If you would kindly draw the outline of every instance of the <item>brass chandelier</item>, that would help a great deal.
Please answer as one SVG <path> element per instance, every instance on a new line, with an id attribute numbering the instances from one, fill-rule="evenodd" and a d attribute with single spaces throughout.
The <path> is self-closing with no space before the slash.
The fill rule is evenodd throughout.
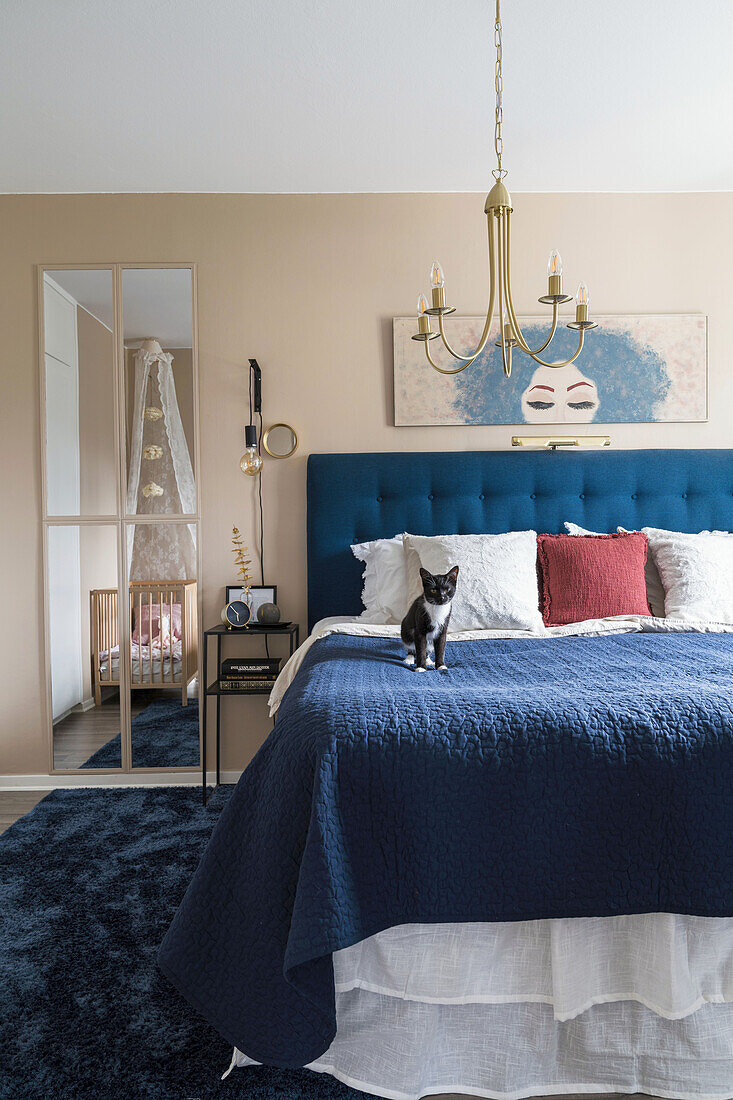
<path id="1" fill-rule="evenodd" d="M 565 366 L 575 361 L 582 351 L 586 331 L 597 327 L 596 323 L 589 319 L 589 298 L 587 286 L 581 281 L 575 294 L 576 308 L 575 321 L 569 322 L 567 327 L 578 331 L 578 347 L 573 355 L 562 362 L 548 362 L 539 356 L 549 345 L 557 330 L 559 306 L 574 299 L 562 292 L 562 260 L 557 250 L 553 250 L 548 261 L 548 291 L 538 301 L 552 306 L 552 320 L 549 334 L 542 346 L 531 349 L 519 324 L 513 302 L 510 272 L 512 199 L 503 181 L 508 172 L 502 166 L 503 144 L 502 129 L 503 111 L 502 30 L 500 0 L 496 0 L 494 39 L 496 49 L 495 80 L 496 101 L 494 138 L 497 166 L 492 172 L 495 182 L 487 197 L 484 210 L 487 217 L 489 258 L 489 300 L 485 324 L 477 349 L 468 355 L 461 354 L 452 347 L 445 333 L 444 317 L 454 312 L 456 308 L 446 305 L 444 276 L 440 264 L 434 262 L 431 273 L 432 303 L 429 307 L 426 296 L 421 293 L 417 307 L 418 332 L 411 339 L 423 342 L 428 361 L 435 370 L 444 375 L 458 374 L 476 360 L 488 342 L 496 304 L 500 323 L 499 338 L 494 345 L 500 347 L 504 374 L 508 378 L 511 373 L 513 348 L 517 347 L 540 365 L 551 367 Z M 434 361 L 430 351 L 430 342 L 439 337 L 452 357 L 461 362 L 456 368 L 443 368 Z M 431 319 L 434 315 L 438 320 L 438 332 L 431 331 Z"/>

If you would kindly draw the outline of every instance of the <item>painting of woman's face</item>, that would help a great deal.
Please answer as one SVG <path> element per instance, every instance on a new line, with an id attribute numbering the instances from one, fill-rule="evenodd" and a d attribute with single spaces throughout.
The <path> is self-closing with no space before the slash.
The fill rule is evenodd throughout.
<path id="1" fill-rule="evenodd" d="M 593 421 L 600 404 L 595 382 L 585 376 L 574 364 L 561 367 L 538 366 L 521 398 L 521 404 L 524 420 L 528 423 L 585 423 Z"/>

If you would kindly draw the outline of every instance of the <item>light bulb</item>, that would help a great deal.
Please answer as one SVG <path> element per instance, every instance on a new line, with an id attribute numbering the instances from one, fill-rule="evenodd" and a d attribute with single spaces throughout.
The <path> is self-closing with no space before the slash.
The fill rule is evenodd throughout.
<path id="1" fill-rule="evenodd" d="M 257 445 L 257 430 L 255 425 L 250 424 L 245 429 L 245 438 L 246 450 L 240 461 L 241 471 L 249 476 L 256 476 L 261 470 L 263 463 L 261 456 L 258 452 Z"/>
<path id="2" fill-rule="evenodd" d="M 427 299 L 424 294 L 420 294 L 417 304 L 417 313 L 418 317 L 424 315 L 428 307 Z"/>
<path id="3" fill-rule="evenodd" d="M 263 464 L 261 456 L 257 452 L 256 447 L 247 447 L 245 452 L 240 461 L 240 467 L 242 472 L 250 476 L 256 476 L 260 471 Z"/>
<path id="4" fill-rule="evenodd" d="M 442 269 L 439 263 L 437 261 L 433 263 L 431 274 L 431 286 L 434 288 L 442 288 L 444 285 L 444 277 Z"/>
<path id="5" fill-rule="evenodd" d="M 550 254 L 547 266 L 547 272 L 548 276 L 558 275 L 562 275 L 563 266 L 561 257 L 557 249 L 553 249 Z"/>
<path id="6" fill-rule="evenodd" d="M 589 292 L 586 284 L 581 281 L 578 286 L 575 297 L 577 305 L 582 305 L 589 306 L 590 304 Z"/>

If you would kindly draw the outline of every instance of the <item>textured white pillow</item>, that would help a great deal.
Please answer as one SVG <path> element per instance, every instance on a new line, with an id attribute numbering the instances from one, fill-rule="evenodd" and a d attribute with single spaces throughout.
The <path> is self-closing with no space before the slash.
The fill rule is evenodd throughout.
<path id="1" fill-rule="evenodd" d="M 536 566 L 537 556 L 537 537 L 534 531 L 498 534 L 422 536 L 404 535 L 407 570 L 410 584 L 409 603 L 423 592 L 419 572 L 420 565 L 433 574 L 444 574 L 454 565 L 459 565 L 459 575 L 450 621 L 450 631 L 490 628 L 544 630 L 540 609 Z"/>
<path id="2" fill-rule="evenodd" d="M 365 564 L 362 600 L 365 610 L 360 617 L 373 623 L 392 624 L 401 622 L 409 607 L 408 596 L 408 584 L 403 537 L 401 533 L 392 538 L 352 545 L 354 556 Z"/>
<path id="3" fill-rule="evenodd" d="M 645 568 L 645 577 L 647 592 L 647 597 L 653 616 L 660 618 L 665 617 L 665 592 L 652 554 L 648 552 Z M 601 533 L 587 530 L 571 522 L 566 521 L 564 525 L 568 534 L 575 536 L 590 535 L 596 535 Z M 618 526 L 616 530 L 620 533 L 628 533 L 624 527 Z M 641 533 L 648 534 L 651 529 L 643 528 Z"/>
<path id="4" fill-rule="evenodd" d="M 706 621 L 733 624 L 733 538 L 726 532 L 702 532 L 698 534 L 688 534 L 643 527 L 665 592 L 665 611 L 667 617 L 690 622 Z"/>

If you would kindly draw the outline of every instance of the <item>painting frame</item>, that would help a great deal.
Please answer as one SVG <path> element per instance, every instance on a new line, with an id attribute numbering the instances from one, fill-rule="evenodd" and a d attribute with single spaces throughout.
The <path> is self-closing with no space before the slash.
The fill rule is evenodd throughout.
<path id="1" fill-rule="evenodd" d="M 496 318 L 483 355 L 459 374 L 443 375 L 431 369 L 422 343 L 410 339 L 416 330 L 415 317 L 393 317 L 394 383 L 394 426 L 495 426 L 565 428 L 576 430 L 594 425 L 707 423 L 709 419 L 709 318 L 703 313 L 656 313 L 652 314 L 608 314 L 594 317 L 600 327 L 587 334 L 582 356 L 564 374 L 573 371 L 573 388 L 580 385 L 595 401 L 595 412 L 580 412 L 580 402 L 557 404 L 556 409 L 535 413 L 527 408 L 528 379 L 539 369 L 553 374 L 557 368 L 539 368 L 526 354 L 514 349 L 512 379 L 503 379 L 499 349 L 493 346 L 499 332 Z M 461 351 L 475 347 L 486 319 L 474 316 L 450 317 L 446 323 L 447 338 Z M 567 317 L 560 317 L 557 335 L 543 357 L 549 362 L 566 359 L 577 348 L 577 334 L 566 328 Z M 519 318 L 532 346 L 540 346 L 549 331 L 549 317 L 533 315 Z M 438 339 L 429 344 L 436 362 L 450 369 L 460 364 L 449 356 Z M 537 377 L 545 389 L 549 379 Z M 560 344 L 560 354 L 551 350 Z"/>
<path id="2" fill-rule="evenodd" d="M 251 609 L 251 622 L 257 622 L 257 612 L 262 605 L 268 603 L 277 604 L 277 585 L 254 585 L 244 586 L 240 584 L 226 586 L 226 604 L 234 600 L 241 600 L 249 605 Z M 245 587 L 249 587 L 249 598 L 245 597 Z"/>

